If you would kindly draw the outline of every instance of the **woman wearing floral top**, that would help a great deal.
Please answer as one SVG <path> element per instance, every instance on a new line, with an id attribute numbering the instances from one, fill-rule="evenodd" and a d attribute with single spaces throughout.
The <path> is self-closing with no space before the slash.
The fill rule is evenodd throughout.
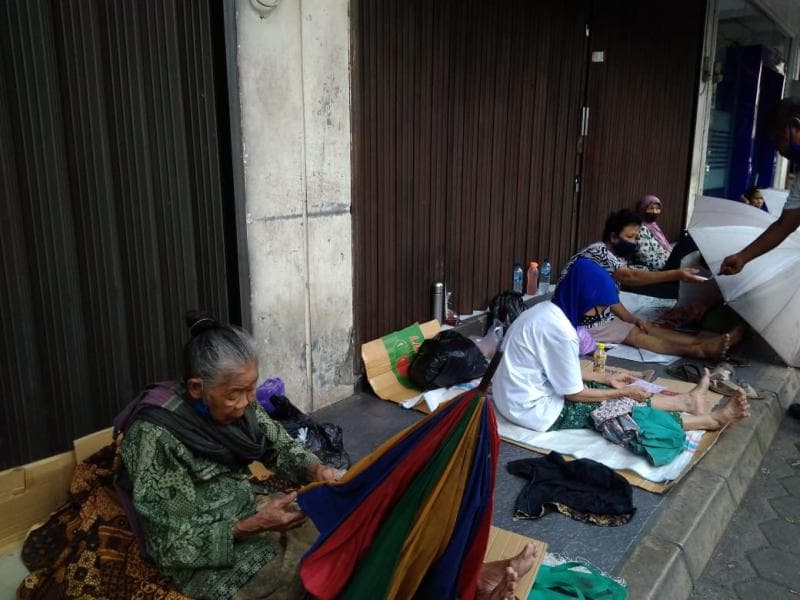
<path id="1" fill-rule="evenodd" d="M 662 204 L 659 198 L 653 195 L 646 195 L 638 203 L 637 210 L 642 218 L 642 222 L 639 233 L 639 242 L 633 261 L 633 265 L 641 265 L 652 271 L 658 271 L 663 270 L 673 248 L 656 221 L 662 212 Z"/>

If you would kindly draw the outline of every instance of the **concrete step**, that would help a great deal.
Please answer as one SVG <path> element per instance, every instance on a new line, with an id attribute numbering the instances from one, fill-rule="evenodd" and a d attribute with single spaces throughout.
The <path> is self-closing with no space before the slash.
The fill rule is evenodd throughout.
<path id="1" fill-rule="evenodd" d="M 779 426 L 784 411 L 800 391 L 800 372 L 794 368 L 762 365 L 757 368 L 758 376 L 750 380 L 751 385 L 769 392 L 765 400 L 751 400 L 751 417 L 727 431 L 696 467 L 673 489 L 647 525 L 645 531 L 623 560 L 617 573 L 628 582 L 630 598 L 684 600 L 690 597 L 696 580 L 700 577 L 757 470 Z"/>

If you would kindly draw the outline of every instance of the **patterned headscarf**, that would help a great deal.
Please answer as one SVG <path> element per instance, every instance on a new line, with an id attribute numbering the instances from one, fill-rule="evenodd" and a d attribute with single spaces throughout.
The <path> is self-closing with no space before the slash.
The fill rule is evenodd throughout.
<path id="1" fill-rule="evenodd" d="M 672 244 L 668 240 L 664 233 L 655 221 L 648 222 L 646 221 L 642 224 L 650 231 L 654 238 L 667 252 L 671 252 L 672 248 Z M 662 203 L 658 197 L 653 195 L 645 195 L 639 202 L 637 208 L 639 213 L 644 214 L 648 208 L 654 204 L 658 204 L 662 208 Z"/>

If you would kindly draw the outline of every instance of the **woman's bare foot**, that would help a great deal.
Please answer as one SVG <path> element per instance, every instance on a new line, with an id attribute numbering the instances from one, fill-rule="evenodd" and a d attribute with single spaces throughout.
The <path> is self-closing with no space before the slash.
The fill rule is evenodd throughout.
<path id="1" fill-rule="evenodd" d="M 719 400 L 708 396 L 708 390 L 710 383 L 710 373 L 708 369 L 704 368 L 703 374 L 697 384 L 688 394 L 688 399 L 686 412 L 697 415 L 709 414 Z"/>
<path id="2" fill-rule="evenodd" d="M 728 331 L 729 339 L 729 349 L 734 347 L 740 343 L 743 339 L 746 332 L 746 328 L 744 324 L 740 324 L 729 332 Z"/>
<path id="3" fill-rule="evenodd" d="M 716 360 L 724 357 L 732 346 L 730 332 L 724 334 L 711 337 L 699 341 L 698 345 L 701 349 L 700 357 L 705 359 Z"/>
<path id="4" fill-rule="evenodd" d="M 724 358 L 731 349 L 742 341 L 746 330 L 744 325 L 739 325 L 727 333 L 700 341 L 699 344 L 702 349 L 702 358 L 713 359 Z"/>
<path id="5" fill-rule="evenodd" d="M 519 575 L 510 567 L 505 567 L 504 575 L 501 580 L 487 596 L 483 596 L 479 593 L 476 597 L 486 600 L 515 600 L 516 585 L 519 579 Z"/>
<path id="6" fill-rule="evenodd" d="M 704 430 L 713 431 L 721 429 L 726 426 L 734 424 L 743 419 L 749 416 L 749 405 L 747 401 L 746 395 L 743 390 L 739 390 L 737 393 L 730 397 L 727 403 L 722 407 L 713 411 L 709 414 L 699 415 L 685 415 L 682 418 L 684 430 Z"/>
<path id="7" fill-rule="evenodd" d="M 530 571 L 536 561 L 537 551 L 535 544 L 528 543 L 518 555 L 510 559 L 506 559 L 483 564 L 478 578 L 477 597 L 482 600 L 513 600 L 517 581 Z"/>
<path id="8" fill-rule="evenodd" d="M 728 402 L 722 407 L 712 412 L 710 415 L 717 424 L 720 429 L 726 426 L 736 423 L 745 418 L 749 417 L 749 405 L 744 390 L 739 389 L 736 394 L 730 397 Z"/>

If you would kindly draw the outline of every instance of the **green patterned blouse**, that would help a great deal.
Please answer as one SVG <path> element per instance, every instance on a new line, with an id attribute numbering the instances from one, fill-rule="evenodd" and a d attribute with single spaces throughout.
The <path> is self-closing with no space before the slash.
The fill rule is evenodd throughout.
<path id="1" fill-rule="evenodd" d="M 248 480 L 250 470 L 223 465 L 194 455 L 166 429 L 138 419 L 127 429 L 121 449 L 121 455 L 133 484 L 133 503 L 143 527 L 148 551 L 164 575 L 174 582 L 181 592 L 194 598 L 225 599 L 232 597 L 275 554 L 270 544 L 258 535 L 234 541 L 233 531 L 234 523 L 255 513 L 255 490 Z M 260 426 L 274 450 L 275 464 L 265 465 L 279 476 L 299 483 L 308 481 L 308 467 L 319 460 L 293 440 L 281 425 L 271 419 L 256 403 L 256 414 Z"/>

